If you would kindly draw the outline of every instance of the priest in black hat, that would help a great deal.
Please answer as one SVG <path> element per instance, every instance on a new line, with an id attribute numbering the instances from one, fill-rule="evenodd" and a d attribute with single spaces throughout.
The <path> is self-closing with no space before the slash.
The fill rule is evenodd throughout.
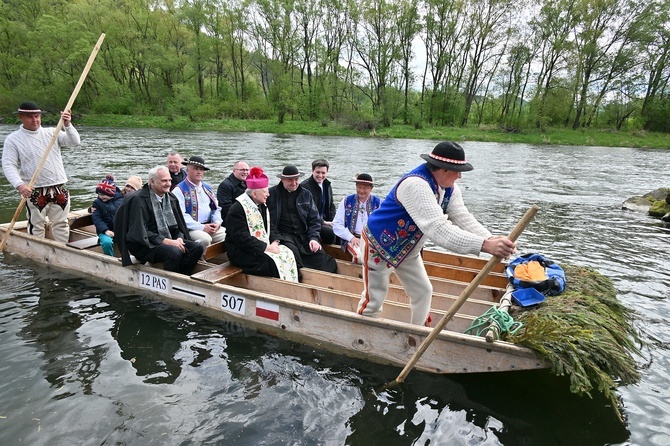
<path id="1" fill-rule="evenodd" d="M 337 271 L 337 265 L 334 259 L 323 251 L 319 241 L 321 228 L 321 220 L 315 203 L 310 192 L 300 185 L 299 179 L 305 175 L 294 166 L 289 165 L 284 168 L 282 173 L 278 175 L 280 182 L 269 190 L 270 195 L 267 201 L 267 205 L 272 223 L 276 227 L 279 234 L 280 243 L 284 244 L 292 250 L 299 268 L 306 267 L 333 273 Z"/>
<path id="2" fill-rule="evenodd" d="M 47 221 L 51 224 L 51 232 L 56 241 L 67 243 L 69 239 L 69 228 L 67 217 L 70 210 L 69 192 L 66 186 L 67 178 L 61 154 L 61 147 L 74 147 L 80 144 L 80 135 L 71 123 L 71 110 L 62 111 L 63 130 L 57 136 L 31 188 L 29 185 L 54 135 L 55 128 L 45 128 L 41 126 L 41 117 L 44 112 L 34 102 L 22 102 L 15 113 L 21 122 L 20 128 L 6 137 L 2 154 L 2 163 L 4 174 L 10 184 L 25 198 L 28 218 L 28 233 L 40 237 L 45 237 Z"/>
<path id="3" fill-rule="evenodd" d="M 457 143 L 446 141 L 438 144 L 431 153 L 420 155 L 426 162 L 403 176 L 390 191 L 377 210 L 371 214 L 362 234 L 361 251 L 362 255 L 364 290 L 357 310 L 360 315 L 377 316 L 380 312 L 387 293 L 391 273 L 395 271 L 410 299 L 412 324 L 430 325 L 429 311 L 432 295 L 432 286 L 420 255 L 421 250 L 427 239 L 438 245 L 455 252 L 475 255 L 484 252 L 504 258 L 509 257 L 515 250 L 517 244 L 503 236 L 494 236 L 473 217 L 464 205 L 460 189 L 455 182 L 463 173 L 474 169 L 466 159 L 463 148 Z"/>

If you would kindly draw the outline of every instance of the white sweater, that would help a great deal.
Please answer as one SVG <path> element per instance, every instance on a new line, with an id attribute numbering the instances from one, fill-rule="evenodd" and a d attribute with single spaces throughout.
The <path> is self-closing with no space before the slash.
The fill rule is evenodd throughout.
<path id="1" fill-rule="evenodd" d="M 464 204 L 460 189 L 455 183 L 445 216 L 428 183 L 420 177 L 408 177 L 400 183 L 396 191 L 397 198 L 424 234 L 422 238 L 414 249 L 420 250 L 427 238 L 431 240 L 436 244 L 456 253 L 479 255 L 485 239 L 491 237 L 491 233 L 478 222 L 470 213 Z M 444 190 L 439 188 L 440 203 L 444 194 Z"/>
<path id="2" fill-rule="evenodd" d="M 56 128 L 47 128 L 41 127 L 34 131 L 27 130 L 21 125 L 19 129 L 7 136 L 5 140 L 2 155 L 2 165 L 5 177 L 15 189 L 22 184 L 29 184 L 48 145 Z M 67 179 L 61 155 L 61 147 L 73 147 L 80 144 L 80 137 L 76 129 L 71 124 L 59 134 L 35 182 L 33 187 L 44 187 L 66 183 Z"/>

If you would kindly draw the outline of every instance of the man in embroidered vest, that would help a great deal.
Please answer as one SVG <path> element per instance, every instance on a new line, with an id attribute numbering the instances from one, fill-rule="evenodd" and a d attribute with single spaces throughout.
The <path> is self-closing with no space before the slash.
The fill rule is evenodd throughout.
<path id="1" fill-rule="evenodd" d="M 42 167 L 37 176 L 32 189 L 28 186 L 54 134 L 55 128 L 45 128 L 41 126 L 41 117 L 44 112 L 33 102 L 23 102 L 16 112 L 22 124 L 17 130 L 6 137 L 2 154 L 2 167 L 8 181 L 26 200 L 26 207 L 28 219 L 28 233 L 44 238 L 46 233 L 45 224 L 50 221 L 53 238 L 58 242 L 67 243 L 69 239 L 69 227 L 67 218 L 70 208 L 69 192 L 65 185 L 67 181 L 61 153 L 61 147 L 74 147 L 80 144 L 80 135 L 71 123 L 71 111 L 67 110 L 61 113 L 63 129 L 56 138 Z"/>
<path id="2" fill-rule="evenodd" d="M 225 224 L 226 217 L 231 207 L 235 202 L 236 198 L 245 192 L 247 188 L 246 182 L 245 182 L 250 170 L 248 164 L 243 161 L 237 161 L 233 167 L 233 172 L 218 185 L 217 192 L 217 197 L 219 205 L 221 208 L 221 214 Z"/>
<path id="3" fill-rule="evenodd" d="M 177 199 L 191 237 L 195 241 L 199 243 L 205 248 L 211 244 L 224 241 L 226 232 L 222 224 L 221 209 L 211 187 L 203 181 L 205 171 L 211 170 L 205 166 L 204 158 L 197 156 L 192 156 L 186 162 L 186 179 L 177 185 L 173 192 Z"/>
<path id="4" fill-rule="evenodd" d="M 437 245 L 462 254 L 477 254 L 484 252 L 507 259 L 515 250 L 517 244 L 503 236 L 494 236 L 477 221 L 464 205 L 460 189 L 455 183 L 462 173 L 474 169 L 467 161 L 462 147 L 454 142 L 440 142 L 431 153 L 420 155 L 426 162 L 403 176 L 392 189 L 375 212 L 371 214 L 362 235 L 363 274 L 364 288 L 357 313 L 368 316 L 380 315 L 387 292 L 391 273 L 395 271 L 410 299 L 411 323 L 430 325 L 429 311 L 432 295 L 432 287 L 419 252 L 428 238 Z"/>
<path id="5" fill-rule="evenodd" d="M 335 234 L 340 238 L 342 250 L 351 254 L 353 263 L 361 263 L 360 244 L 360 239 L 361 233 L 371 213 L 379 207 L 381 203 L 381 199 L 371 193 L 374 186 L 371 175 L 363 173 L 356 177 L 355 181 L 356 185 L 356 194 L 351 194 L 341 201 L 339 205 L 333 221 L 333 229 Z"/>
<path id="6" fill-rule="evenodd" d="M 186 171 L 183 167 L 183 159 L 181 155 L 174 151 L 168 154 L 166 164 L 170 173 L 171 181 L 171 190 L 173 189 L 181 182 L 186 178 Z"/>
<path id="7" fill-rule="evenodd" d="M 267 201 L 267 205 L 273 226 L 277 228 L 278 238 L 293 251 L 298 268 L 306 267 L 333 273 L 337 271 L 337 263 L 331 256 L 324 252 L 319 241 L 321 221 L 311 193 L 300 185 L 299 178 L 304 175 L 294 166 L 286 166 L 278 177 L 281 179 L 280 183 L 269 190 L 270 195 Z"/>
<path id="8" fill-rule="evenodd" d="M 333 195 L 331 183 L 327 178 L 329 167 L 328 161 L 324 159 L 317 159 L 312 162 L 312 175 L 300 184 L 311 193 L 321 219 L 320 239 L 323 244 L 331 244 L 336 243 L 336 239 L 333 229 L 333 221 L 336 211 L 336 205 L 333 199 Z"/>
<path id="9" fill-rule="evenodd" d="M 187 227 L 175 196 L 169 192 L 171 185 L 170 172 L 166 166 L 156 166 L 149 171 L 149 182 L 138 191 L 125 197 L 123 204 L 119 207 L 114 220 L 115 238 L 122 256 L 122 265 L 126 266 L 132 263 L 130 254 L 134 255 L 139 262 L 164 263 L 164 270 L 190 275 L 203 253 L 203 246 L 190 239 Z"/>

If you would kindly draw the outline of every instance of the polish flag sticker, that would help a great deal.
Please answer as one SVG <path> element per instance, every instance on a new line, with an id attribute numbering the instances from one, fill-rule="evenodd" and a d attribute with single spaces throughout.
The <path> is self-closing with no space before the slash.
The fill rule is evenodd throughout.
<path id="1" fill-rule="evenodd" d="M 256 316 L 265 318 L 277 321 L 279 320 L 279 305 L 259 300 L 256 303 Z"/>

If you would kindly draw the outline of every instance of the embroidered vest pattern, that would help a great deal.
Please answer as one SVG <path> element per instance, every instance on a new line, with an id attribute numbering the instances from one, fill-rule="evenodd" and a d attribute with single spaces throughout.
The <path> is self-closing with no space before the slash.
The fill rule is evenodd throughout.
<path id="1" fill-rule="evenodd" d="M 344 226 L 348 229 L 351 234 L 355 234 L 355 229 L 360 209 L 360 203 L 356 194 L 352 194 L 345 198 L 344 213 Z M 379 207 L 382 199 L 372 194 L 366 203 L 365 210 L 368 216 Z M 346 246 L 348 242 L 342 239 L 341 244 L 342 249 L 346 252 Z"/>
<path id="2" fill-rule="evenodd" d="M 184 197 L 185 203 L 185 213 L 191 215 L 194 221 L 198 221 L 198 214 L 197 193 L 196 189 L 192 184 L 185 180 L 178 184 L 178 187 L 181 191 Z M 215 211 L 217 207 L 216 199 L 209 185 L 203 182 L 201 184 L 204 191 L 210 200 L 209 206 L 211 211 Z M 211 219 L 211 212 L 210 217 Z"/>
<path id="3" fill-rule="evenodd" d="M 398 267 L 414 248 L 424 234 L 418 227 L 403 206 L 397 199 L 396 192 L 398 187 L 406 178 L 418 176 L 428 183 L 435 196 L 437 202 L 439 198 L 439 187 L 428 168 L 423 164 L 404 175 L 392 189 L 377 210 L 371 214 L 364 231 L 371 246 L 370 249 L 376 262 L 386 261 L 391 266 Z M 445 196 L 451 197 L 451 189 L 447 189 Z"/>

